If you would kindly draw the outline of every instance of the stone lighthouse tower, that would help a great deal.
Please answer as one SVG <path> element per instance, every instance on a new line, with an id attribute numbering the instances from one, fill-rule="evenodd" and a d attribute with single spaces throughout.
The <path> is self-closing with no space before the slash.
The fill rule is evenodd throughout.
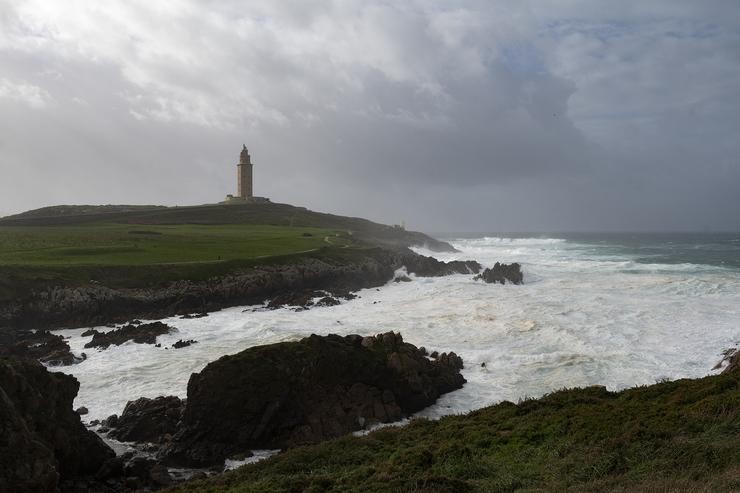
<path id="1" fill-rule="evenodd" d="M 241 150 L 239 162 L 237 166 L 238 172 L 238 187 L 237 194 L 240 199 L 250 201 L 253 197 L 253 165 L 251 162 L 251 158 L 245 145 L 243 145 L 243 149 Z"/>

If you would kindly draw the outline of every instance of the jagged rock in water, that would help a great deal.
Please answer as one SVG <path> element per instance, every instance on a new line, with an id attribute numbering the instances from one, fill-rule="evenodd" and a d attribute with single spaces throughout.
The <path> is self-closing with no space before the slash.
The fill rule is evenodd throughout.
<path id="1" fill-rule="evenodd" d="M 439 364 L 451 367 L 458 370 L 463 370 L 464 366 L 462 358 L 453 352 L 448 353 L 442 353 L 437 356 L 436 360 Z"/>
<path id="2" fill-rule="evenodd" d="M 269 301 L 266 307 L 269 309 L 277 309 L 286 306 L 307 309 L 313 306 L 334 306 L 341 303 L 338 298 L 349 300 L 356 298 L 356 295 L 350 292 L 342 290 L 336 290 L 330 293 L 326 291 L 314 290 L 296 290 L 294 291 L 288 290 L 278 294 Z M 321 298 L 314 302 L 313 300 L 317 298 Z"/>
<path id="3" fill-rule="evenodd" d="M 497 262 L 492 269 L 487 268 L 481 273 L 473 278 L 477 280 L 483 279 L 487 283 L 498 283 L 505 284 L 507 280 L 513 284 L 523 284 L 523 275 L 521 271 L 521 267 L 519 263 L 503 264 Z"/>
<path id="4" fill-rule="evenodd" d="M 188 386 L 188 397 L 181 428 L 160 454 L 170 465 L 197 466 L 217 464 L 235 453 L 256 448 L 281 448 L 298 444 L 313 443 L 363 429 L 374 423 L 396 421 L 434 403 L 441 394 L 460 388 L 465 383 L 454 358 L 447 361 L 430 361 L 413 345 L 404 343 L 400 335 L 391 332 L 373 337 L 327 335 L 313 335 L 296 342 L 288 342 L 250 348 L 237 354 L 223 357 L 191 376 Z"/>
<path id="5" fill-rule="evenodd" d="M 85 348 L 90 348 L 97 347 L 102 349 L 106 349 L 111 345 L 120 345 L 130 340 L 136 343 L 143 344 L 155 344 L 157 336 L 177 331 L 177 329 L 169 326 L 161 322 L 153 322 L 151 323 L 137 325 L 129 324 L 122 327 L 105 333 L 93 331 L 93 336 L 91 341 L 84 345 Z"/>
<path id="6" fill-rule="evenodd" d="M 106 420 L 112 429 L 108 435 L 118 440 L 128 442 L 146 442 L 159 443 L 165 435 L 171 435 L 175 433 L 186 403 L 177 397 L 171 396 L 165 397 L 161 396 L 153 399 L 141 398 L 127 403 L 120 417 L 114 420 Z"/>
<path id="7" fill-rule="evenodd" d="M 350 301 L 355 299 L 359 296 L 349 291 L 341 290 L 333 290 L 332 293 L 333 297 L 337 298 L 338 299 L 343 299 L 347 301 Z"/>
<path id="8" fill-rule="evenodd" d="M 330 296 L 325 296 L 316 302 L 316 306 L 336 306 L 342 303 L 337 298 Z"/>
<path id="9" fill-rule="evenodd" d="M 178 349 L 190 346 L 190 345 L 195 344 L 198 342 L 194 340 L 188 340 L 182 341 L 184 340 L 179 340 L 172 345 L 173 349 Z"/>
<path id="10" fill-rule="evenodd" d="M 0 356 L 13 356 L 26 357 L 38 360 L 45 364 L 52 366 L 58 366 L 75 364 L 85 360 L 85 355 L 78 357 L 72 353 L 66 340 L 60 335 L 56 335 L 44 330 L 38 331 L 6 329 L 0 329 Z"/>
<path id="11" fill-rule="evenodd" d="M 436 277 L 454 274 L 476 274 L 480 272 L 482 266 L 476 261 L 461 261 L 459 260 L 447 262 L 440 261 L 432 257 L 420 255 L 406 255 L 403 264 L 406 268 L 407 272 L 423 277 Z"/>
<path id="12" fill-rule="evenodd" d="M 412 282 L 412 279 L 405 275 L 401 275 L 394 278 L 394 282 L 396 283 L 405 282 Z"/>
<path id="13" fill-rule="evenodd" d="M 313 305 L 313 299 L 326 295 L 323 292 L 309 289 L 307 290 L 287 290 L 277 294 L 271 299 L 267 305 L 267 309 L 278 309 L 287 306 L 307 308 Z"/>
<path id="14" fill-rule="evenodd" d="M 55 491 L 60 481 L 94 475 L 106 461 L 114 456 L 114 452 L 94 433 L 86 429 L 73 409 L 72 404 L 79 388 L 79 383 L 74 377 L 61 373 L 50 372 L 39 363 L 30 359 L 0 358 L 0 491 L 16 492 Z"/>

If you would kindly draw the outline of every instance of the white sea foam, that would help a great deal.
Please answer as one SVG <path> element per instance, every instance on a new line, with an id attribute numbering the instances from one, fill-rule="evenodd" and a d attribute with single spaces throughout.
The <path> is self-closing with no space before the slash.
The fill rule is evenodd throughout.
<path id="1" fill-rule="evenodd" d="M 252 453 L 253 455 L 244 459 L 239 460 L 229 459 L 225 460 L 224 469 L 227 470 L 232 470 L 247 464 L 255 463 L 270 457 L 280 452 L 279 448 L 278 450 L 253 450 Z"/>
<path id="2" fill-rule="evenodd" d="M 559 388 L 600 384 L 612 389 L 652 383 L 661 378 L 699 377 L 709 373 L 723 350 L 740 342 L 740 271 L 690 264 L 645 264 L 598 245 L 585 245 L 554 238 L 540 239 L 477 238 L 454 241 L 459 253 L 433 254 L 443 260 L 475 258 L 488 267 L 497 261 L 522 263 L 526 282 L 521 286 L 488 285 L 473 281 L 471 275 L 455 275 L 442 278 L 412 278 L 414 282 L 390 283 L 382 288 L 360 291 L 360 298 L 334 307 L 321 307 L 302 312 L 281 309 L 273 311 L 245 311 L 245 307 L 230 308 L 199 319 L 164 319 L 180 332 L 158 338 L 163 348 L 129 343 L 103 351 L 82 349 L 89 338 L 79 337 L 83 329 L 67 331 L 73 352 L 87 352 L 88 360 L 60 370 L 74 374 L 82 384 L 76 404 L 87 406 L 90 420 L 121 412 L 128 399 L 171 394 L 185 396 L 188 377 L 218 357 L 260 344 L 299 339 L 312 333 L 369 334 L 392 330 L 400 331 L 407 341 L 433 350 L 454 351 L 465 359 L 465 388 L 442 397 L 437 404 L 419 414 L 432 417 L 463 412 L 497 402 L 537 396 Z M 198 343 L 182 349 L 164 349 L 179 339 L 196 339 Z"/>

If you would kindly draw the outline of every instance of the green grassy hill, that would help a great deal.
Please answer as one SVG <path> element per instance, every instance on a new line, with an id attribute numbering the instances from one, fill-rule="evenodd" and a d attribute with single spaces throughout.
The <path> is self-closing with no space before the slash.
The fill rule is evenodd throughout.
<path id="1" fill-rule="evenodd" d="M 740 377 L 738 373 L 669 382 L 612 393 L 600 387 L 559 391 L 539 399 L 515 404 L 506 402 L 461 416 L 448 416 L 438 421 L 416 420 L 406 427 L 382 429 L 363 437 L 350 436 L 312 446 L 298 447 L 261 462 L 203 481 L 185 484 L 168 491 L 177 492 L 388 492 L 501 492 L 522 491 L 721 492 L 740 491 Z"/>
<path id="2" fill-rule="evenodd" d="M 33 292 L 57 286 L 76 287 L 98 282 L 114 289 L 162 286 L 177 280 L 199 281 L 265 262 L 289 263 L 298 255 L 317 255 L 327 258 L 337 254 L 346 259 L 355 251 L 378 246 L 395 248 L 422 244 L 437 250 L 451 250 L 451 246 L 423 234 L 362 219 L 319 213 L 285 204 L 262 203 L 258 204 L 226 204 L 178 207 L 113 205 L 103 206 L 60 206 L 48 207 L 0 219 L 0 303 L 21 299 Z"/>
<path id="3" fill-rule="evenodd" d="M 275 255 L 283 255 L 314 250 L 329 245 L 348 245 L 353 241 L 346 232 L 327 229 L 246 224 L 206 225 L 148 225 L 144 228 L 133 225 L 109 223 L 88 223 L 59 226 L 0 226 L 0 265 L 58 266 L 63 265 L 143 265 L 217 261 L 227 259 L 244 259 Z"/>
<path id="4" fill-rule="evenodd" d="M 237 224 L 242 225 L 266 225 L 286 227 L 301 227 L 340 230 L 351 233 L 358 240 L 385 246 L 425 245 L 434 250 L 446 251 L 451 250 L 450 245 L 423 234 L 373 222 L 365 219 L 316 212 L 300 207 L 275 203 L 241 204 L 236 203 L 180 207 L 133 206 L 60 206 L 48 207 L 0 219 L 0 226 L 66 226 L 102 223 L 149 225 L 178 225 L 182 224 L 215 225 Z"/>

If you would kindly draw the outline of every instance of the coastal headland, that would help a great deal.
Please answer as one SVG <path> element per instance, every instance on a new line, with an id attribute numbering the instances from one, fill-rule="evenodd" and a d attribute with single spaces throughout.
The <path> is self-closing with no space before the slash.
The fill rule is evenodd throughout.
<path id="1" fill-rule="evenodd" d="M 320 334 L 300 340 L 253 347 L 218 359 L 190 376 L 186 400 L 172 395 L 131 400 L 120 414 L 84 427 L 85 408 L 72 409 L 80 384 L 74 377 L 41 366 L 79 364 L 61 335 L 43 330 L 110 325 L 111 331 L 86 330 L 87 347 L 104 350 L 122 343 L 157 344 L 157 336 L 174 330 L 161 322 L 140 322 L 173 316 L 196 317 L 231 306 L 259 303 L 268 308 L 328 306 L 353 297 L 353 291 L 405 280 L 405 272 L 419 277 L 469 274 L 491 284 L 526 283 L 518 263 L 482 266 L 474 260 L 443 262 L 413 252 L 410 246 L 450 252 L 454 247 L 426 235 L 361 219 L 319 213 L 281 203 L 234 204 L 187 207 L 129 206 L 57 206 L 0 219 L 0 436 L 0 490 L 47 491 L 234 491 L 417 491 L 440 492 L 493 491 L 735 491 L 740 488 L 740 377 L 737 352 L 728 351 L 717 375 L 672 381 L 614 392 L 602 387 L 564 389 L 537 399 L 506 402 L 438 420 L 416 419 L 412 415 L 465 384 L 463 359 L 452 352 L 431 352 L 403 341 L 402 333 L 388 332 L 372 336 Z M 224 460 L 243 460 L 259 448 L 283 450 L 273 457 L 229 472 L 222 472 Z M 127 441 L 138 451 L 116 455 L 99 436 Z M 406 426 L 374 429 L 408 417 Z M 191 467 L 186 483 L 172 473 Z M 178 340 L 173 349 L 198 342 Z"/>
<path id="2" fill-rule="evenodd" d="M 361 219 L 318 213 L 285 204 L 262 203 L 163 208 L 152 206 L 63 206 L 47 208 L 0 219 L 0 327 L 44 329 L 104 324 L 139 318 L 159 318 L 180 314 L 208 312 L 230 306 L 261 302 L 281 292 L 318 289 L 340 294 L 386 283 L 401 266 L 420 275 L 442 275 L 454 272 L 477 273 L 480 267 L 476 262 L 446 264 L 410 251 L 409 246 L 422 246 L 434 251 L 453 251 L 452 246 L 424 234 Z"/>

